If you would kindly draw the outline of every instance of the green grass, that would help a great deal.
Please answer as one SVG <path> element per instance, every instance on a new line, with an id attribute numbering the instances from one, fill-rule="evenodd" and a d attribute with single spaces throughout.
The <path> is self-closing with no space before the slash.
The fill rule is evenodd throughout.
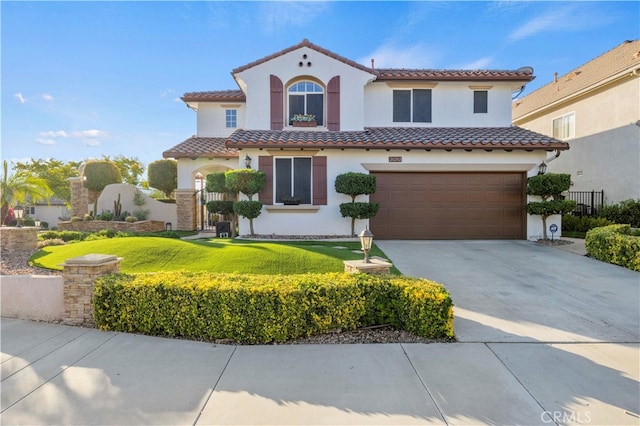
<path id="1" fill-rule="evenodd" d="M 185 270 L 235 273 L 282 274 L 336 272 L 344 270 L 343 260 L 362 259 L 364 255 L 351 251 L 360 249 L 359 242 L 266 242 L 219 239 L 188 241 L 154 237 L 131 237 L 86 241 L 60 246 L 48 246 L 33 255 L 30 261 L 32 265 L 49 269 L 63 269 L 60 265 L 67 259 L 93 253 L 115 255 L 122 258 L 121 271 L 127 273 Z M 370 255 L 384 257 L 384 253 L 374 246 Z M 391 272 L 399 274 L 398 270 L 394 267 Z"/>

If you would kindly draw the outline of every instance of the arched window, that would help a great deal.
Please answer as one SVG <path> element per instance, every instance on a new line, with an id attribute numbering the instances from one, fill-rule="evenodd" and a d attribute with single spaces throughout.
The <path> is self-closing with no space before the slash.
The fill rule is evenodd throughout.
<path id="1" fill-rule="evenodd" d="M 311 81 L 300 81 L 295 83 L 288 88 L 288 110 L 289 124 L 291 124 L 291 117 L 295 114 L 315 114 L 317 126 L 324 126 L 324 91 L 323 87 Z"/>

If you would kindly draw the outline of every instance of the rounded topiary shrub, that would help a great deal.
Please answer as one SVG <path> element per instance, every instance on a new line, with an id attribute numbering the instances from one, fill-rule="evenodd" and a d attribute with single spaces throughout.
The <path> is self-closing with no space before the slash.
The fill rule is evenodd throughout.
<path id="1" fill-rule="evenodd" d="M 125 219 L 125 221 L 131 223 L 139 221 L 137 220 L 139 219 L 135 216 L 127 216 Z"/>

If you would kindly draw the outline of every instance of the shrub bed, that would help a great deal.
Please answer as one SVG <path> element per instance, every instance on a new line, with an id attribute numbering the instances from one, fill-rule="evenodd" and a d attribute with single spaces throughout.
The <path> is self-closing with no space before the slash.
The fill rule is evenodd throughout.
<path id="1" fill-rule="evenodd" d="M 94 321 L 101 329 L 204 340 L 229 339 L 244 343 L 262 343 L 281 342 L 337 329 L 352 330 L 362 326 L 389 324 L 427 338 L 453 338 L 453 304 L 446 289 L 440 284 L 422 279 L 405 277 L 339 273 L 323 274 L 276 275 L 223 274 L 188 272 L 165 272 L 152 274 L 112 274 L 97 279 L 94 293 Z"/>
<path id="2" fill-rule="evenodd" d="M 614 223 L 602 217 L 576 216 L 570 214 L 562 216 L 562 232 L 578 232 L 585 233 L 590 230 L 599 227 L 603 227 Z"/>
<path id="3" fill-rule="evenodd" d="M 599 260 L 618 265 L 623 266 L 635 271 L 640 271 L 640 237 L 631 235 L 631 229 L 629 225 L 612 225 L 593 229 L 587 232 L 585 241 L 585 245 L 588 253 L 593 257 Z"/>

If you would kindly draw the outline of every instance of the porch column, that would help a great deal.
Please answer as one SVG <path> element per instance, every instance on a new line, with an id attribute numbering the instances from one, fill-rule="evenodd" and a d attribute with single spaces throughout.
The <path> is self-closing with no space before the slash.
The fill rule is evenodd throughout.
<path id="1" fill-rule="evenodd" d="M 192 189 L 176 189 L 175 192 L 177 212 L 177 230 L 184 231 L 192 231 L 197 229 L 197 208 L 196 191 Z"/>

